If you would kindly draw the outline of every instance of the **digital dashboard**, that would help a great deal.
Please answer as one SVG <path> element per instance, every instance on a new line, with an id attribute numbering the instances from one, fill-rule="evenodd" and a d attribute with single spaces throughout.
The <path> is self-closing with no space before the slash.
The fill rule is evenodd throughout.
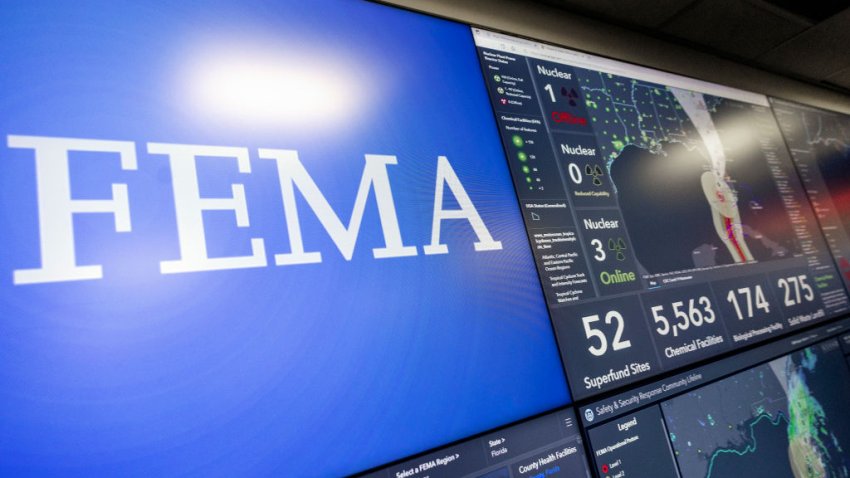
<path id="1" fill-rule="evenodd" d="M 564 362 L 573 395 L 580 399 L 847 312 L 847 295 L 765 96 L 723 87 L 474 28 L 480 57 Z"/>
<path id="2" fill-rule="evenodd" d="M 850 188 L 850 173 L 847 168 L 850 140 L 850 116 L 773 98 L 772 106 L 807 193 L 816 213 L 829 247 L 836 259 L 843 280 L 847 285 L 850 280 Z"/>
<path id="3" fill-rule="evenodd" d="M 724 477 L 742 470 L 764 477 L 850 477 L 850 317 L 850 116 L 371 2 L 317 0 L 298 5 L 221 1 L 198 9 L 176 4 L 97 0 L 83 6 L 61 2 L 11 5 L 0 20 L 0 264 L 0 476 L 367 476 L 379 478 Z"/>

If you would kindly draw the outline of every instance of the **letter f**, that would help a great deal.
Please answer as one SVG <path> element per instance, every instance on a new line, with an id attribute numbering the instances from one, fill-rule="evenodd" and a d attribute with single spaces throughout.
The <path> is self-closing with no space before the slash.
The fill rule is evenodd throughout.
<path id="1" fill-rule="evenodd" d="M 68 155 L 69 151 L 119 153 L 122 170 L 137 170 L 137 162 L 134 142 L 129 142 L 66 138 L 10 135 L 7 139 L 9 148 L 35 149 L 40 244 L 41 248 L 41 267 L 34 269 L 22 269 L 13 271 L 13 281 L 15 285 L 95 279 L 100 279 L 103 275 L 101 265 L 78 266 L 76 262 L 73 216 L 79 213 L 110 213 L 114 216 L 116 232 L 130 232 L 131 228 L 127 184 L 112 183 L 112 199 L 86 200 L 71 198 L 71 192 Z"/>

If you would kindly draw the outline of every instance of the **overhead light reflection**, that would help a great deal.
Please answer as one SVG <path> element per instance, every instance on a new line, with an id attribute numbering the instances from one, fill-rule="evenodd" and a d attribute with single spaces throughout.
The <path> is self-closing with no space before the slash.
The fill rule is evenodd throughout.
<path id="1" fill-rule="evenodd" d="M 357 74 L 346 74 L 340 67 L 345 62 L 325 56 L 307 60 L 273 53 L 258 53 L 252 48 L 238 49 L 229 48 L 196 56 L 202 59 L 193 65 L 188 75 L 189 96 L 197 113 L 204 117 L 261 127 L 284 126 L 314 126 L 318 123 L 326 124 L 355 117 L 370 90 L 366 85 L 359 84 Z"/>

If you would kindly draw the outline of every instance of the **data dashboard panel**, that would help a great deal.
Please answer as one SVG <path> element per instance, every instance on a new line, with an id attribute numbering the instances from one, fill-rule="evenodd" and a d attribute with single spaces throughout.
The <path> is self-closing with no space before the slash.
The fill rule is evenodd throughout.
<path id="1" fill-rule="evenodd" d="M 475 28 L 474 36 L 552 318 L 573 396 L 582 398 L 809 325 L 848 311 L 847 296 L 765 96 Z"/>
<path id="2" fill-rule="evenodd" d="M 850 286 L 850 115 L 843 114 L 774 98 L 770 98 L 772 107 L 805 188 L 835 259 L 844 283 Z"/>

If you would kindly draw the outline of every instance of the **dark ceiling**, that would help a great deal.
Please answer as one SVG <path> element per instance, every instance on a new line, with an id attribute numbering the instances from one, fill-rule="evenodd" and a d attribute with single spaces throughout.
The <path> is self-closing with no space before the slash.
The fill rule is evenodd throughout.
<path id="1" fill-rule="evenodd" d="M 773 72 L 850 93 L 850 0 L 654 0 L 650 1 L 630 0 L 539 0 L 545 3 L 573 12 L 641 31 L 657 37 L 685 44 Z"/>

